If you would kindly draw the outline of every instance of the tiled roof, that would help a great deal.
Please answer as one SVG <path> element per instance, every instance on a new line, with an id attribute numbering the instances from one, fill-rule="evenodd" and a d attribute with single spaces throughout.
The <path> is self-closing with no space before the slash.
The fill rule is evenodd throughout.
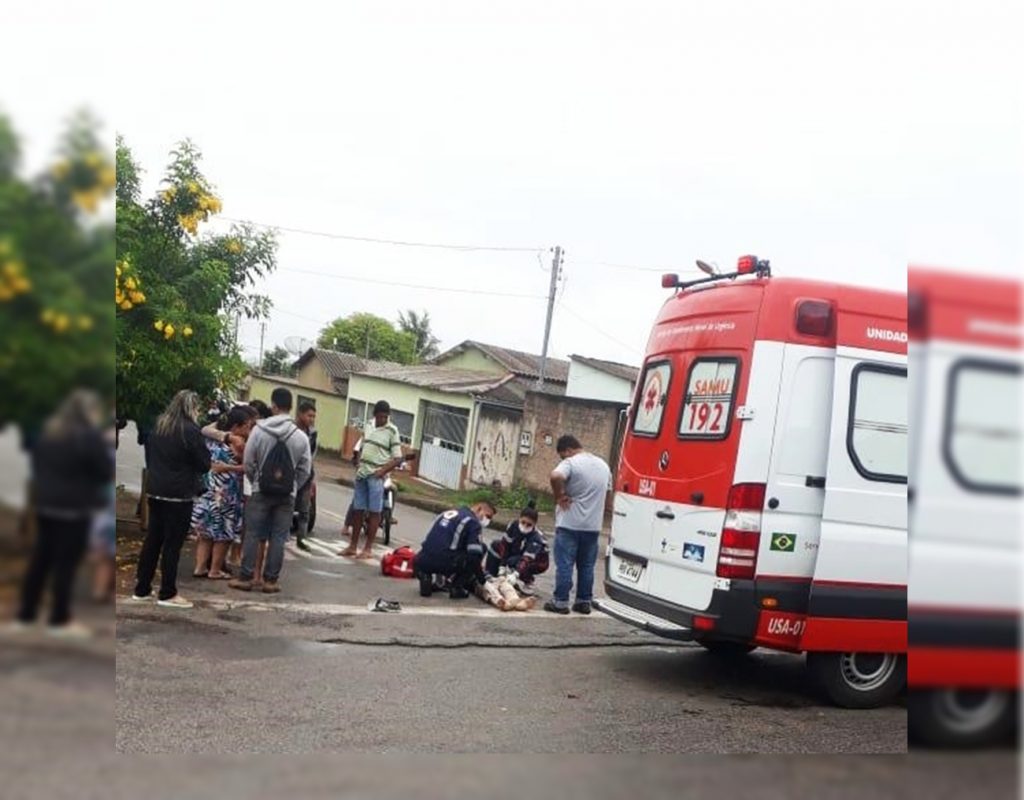
<path id="1" fill-rule="evenodd" d="M 377 369 L 363 373 L 372 378 L 399 382 L 440 391 L 467 394 L 481 394 L 509 380 L 513 376 L 497 376 L 492 373 L 454 368 L 431 364 L 400 366 L 384 369 Z"/>
<path id="2" fill-rule="evenodd" d="M 522 377 L 537 378 L 540 370 L 541 356 L 472 340 L 467 340 L 436 357 L 434 362 L 441 362 L 470 348 L 476 348 L 490 357 L 512 373 Z M 565 384 L 568 380 L 569 361 L 548 357 L 545 368 L 545 381 Z"/>
<path id="3" fill-rule="evenodd" d="M 354 354 L 319 348 L 310 348 L 296 361 L 296 367 L 301 369 L 310 359 L 315 358 L 320 362 L 329 376 L 333 379 L 345 379 L 354 372 L 366 374 L 382 369 L 390 369 L 401 366 L 395 362 L 369 360 Z"/>
<path id="4" fill-rule="evenodd" d="M 639 368 L 615 362 L 608 361 L 576 355 L 571 355 L 570 360 L 576 361 L 592 368 L 623 379 L 635 383 L 639 374 Z"/>

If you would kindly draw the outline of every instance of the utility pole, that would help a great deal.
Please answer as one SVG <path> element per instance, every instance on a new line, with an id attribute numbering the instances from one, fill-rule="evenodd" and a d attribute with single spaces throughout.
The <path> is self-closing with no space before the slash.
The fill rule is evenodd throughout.
<path id="1" fill-rule="evenodd" d="M 263 363 L 264 341 L 266 323 L 262 321 L 260 328 L 261 331 L 260 336 L 260 340 L 258 364 L 258 373 L 263 374 Z"/>
<path id="2" fill-rule="evenodd" d="M 559 245 L 553 248 L 553 257 L 547 311 L 539 375 L 536 385 L 538 390 L 542 390 L 545 377 L 548 348 L 558 281 L 561 275 L 561 269 L 563 257 L 563 251 Z"/>

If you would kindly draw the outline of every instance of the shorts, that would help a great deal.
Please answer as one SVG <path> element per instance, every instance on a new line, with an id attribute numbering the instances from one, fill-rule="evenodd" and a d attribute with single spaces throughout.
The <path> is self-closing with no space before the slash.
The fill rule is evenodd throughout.
<path id="1" fill-rule="evenodd" d="M 357 478 L 354 483 L 354 493 L 353 510 L 378 514 L 382 512 L 384 497 L 384 479 L 372 476 L 364 478 Z"/>

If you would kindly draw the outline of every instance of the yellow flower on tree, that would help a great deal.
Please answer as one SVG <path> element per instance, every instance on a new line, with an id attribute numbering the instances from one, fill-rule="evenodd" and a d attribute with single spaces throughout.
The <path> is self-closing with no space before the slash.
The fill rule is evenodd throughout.
<path id="1" fill-rule="evenodd" d="M 40 318 L 42 322 L 48 324 L 52 323 L 55 318 L 55 312 L 51 309 L 44 309 L 41 313 Z"/>
<path id="2" fill-rule="evenodd" d="M 174 326 L 168 323 L 164 328 L 164 334 L 166 340 L 172 338 L 175 332 Z"/>
<path id="3" fill-rule="evenodd" d="M 185 337 L 189 337 L 193 335 L 193 330 L 191 326 L 186 325 L 183 329 L 182 332 Z"/>
<path id="4" fill-rule="evenodd" d="M 91 330 L 94 324 L 93 320 L 90 316 L 84 315 L 80 315 L 77 320 L 79 329 L 86 331 Z"/>
<path id="5" fill-rule="evenodd" d="M 53 321 L 53 329 L 59 333 L 66 331 L 70 324 L 70 320 L 67 314 L 61 313 L 56 315 Z"/>
<path id="6" fill-rule="evenodd" d="M 127 299 L 120 303 L 120 309 L 127 311 L 132 309 L 133 305 L 131 301 Z"/>
<path id="7" fill-rule="evenodd" d="M 161 320 L 157 320 L 154 324 L 154 328 L 158 331 L 162 331 L 164 327 L 164 322 Z"/>
<path id="8" fill-rule="evenodd" d="M 127 277 L 124 282 L 125 287 L 130 290 L 135 290 L 137 287 L 137 283 L 134 277 Z"/>
<path id="9" fill-rule="evenodd" d="M 226 246 L 228 251 L 234 254 L 238 254 L 243 251 L 243 247 L 241 243 L 236 239 L 229 239 Z"/>

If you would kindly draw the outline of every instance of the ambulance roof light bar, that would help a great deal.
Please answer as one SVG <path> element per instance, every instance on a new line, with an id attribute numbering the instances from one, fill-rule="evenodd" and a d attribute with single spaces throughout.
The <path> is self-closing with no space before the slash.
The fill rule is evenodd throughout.
<path id="1" fill-rule="evenodd" d="M 708 275 L 705 277 L 680 283 L 678 274 L 670 273 L 662 275 L 661 284 L 663 288 L 684 289 L 694 286 L 722 280 L 733 280 L 740 276 L 752 274 L 758 277 L 771 277 L 770 261 L 760 259 L 752 255 L 745 255 L 738 260 L 736 273 L 718 273 L 715 267 L 701 260 L 696 261 L 697 267 Z"/>

